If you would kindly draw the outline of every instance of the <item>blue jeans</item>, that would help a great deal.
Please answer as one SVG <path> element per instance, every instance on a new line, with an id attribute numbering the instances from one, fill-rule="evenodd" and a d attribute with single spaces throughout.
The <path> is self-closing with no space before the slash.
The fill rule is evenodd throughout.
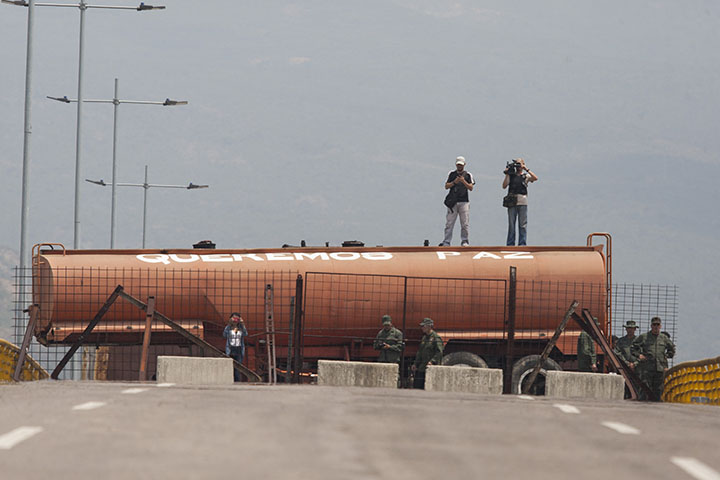
<path id="1" fill-rule="evenodd" d="M 242 363 L 243 359 L 243 353 L 242 347 L 229 347 L 229 356 L 239 363 Z M 241 376 L 239 372 L 233 367 L 233 372 L 234 382 L 238 382 L 241 381 Z"/>
<path id="2" fill-rule="evenodd" d="M 510 246 L 515 245 L 515 227 L 518 219 L 519 220 L 518 229 L 519 234 L 518 245 L 526 245 L 527 229 L 527 205 L 519 205 L 517 206 L 508 208 L 508 232 L 506 245 Z"/>

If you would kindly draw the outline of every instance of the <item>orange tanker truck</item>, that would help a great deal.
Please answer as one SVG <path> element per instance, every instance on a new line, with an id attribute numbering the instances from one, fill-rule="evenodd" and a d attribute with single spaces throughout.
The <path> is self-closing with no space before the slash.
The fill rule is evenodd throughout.
<path id="1" fill-rule="evenodd" d="M 425 317 L 431 317 L 445 344 L 445 364 L 505 366 L 511 361 L 518 381 L 551 337 L 573 299 L 598 318 L 603 333 L 610 332 L 610 235 L 590 234 L 585 246 L 459 247 L 365 247 L 352 242 L 343 247 L 290 247 L 270 249 L 67 250 L 60 244 L 39 244 L 33 250 L 33 281 L 32 300 L 36 313 L 34 334 L 40 343 L 50 346 L 74 343 L 119 284 L 131 296 L 144 302 L 153 296 L 155 309 L 193 335 L 223 350 L 222 330 L 232 312 L 241 312 L 249 332 L 246 364 L 252 369 L 263 370 L 268 346 L 268 314 L 271 318 L 278 370 L 287 366 L 284 352 L 301 354 L 303 367 L 310 371 L 318 359 L 372 360 L 378 356 L 371 344 L 386 313 L 405 334 L 405 362 L 414 356 L 421 334 L 418 324 Z M 142 344 L 146 314 L 135 305 L 120 301 L 113 303 L 85 340 L 88 344 L 122 346 Z M 547 368 L 574 368 L 579 327 L 571 322 L 553 349 Z M 160 322 L 152 323 L 152 345 L 185 345 L 188 340 Z M 598 236 L 606 241 L 593 245 Z"/>

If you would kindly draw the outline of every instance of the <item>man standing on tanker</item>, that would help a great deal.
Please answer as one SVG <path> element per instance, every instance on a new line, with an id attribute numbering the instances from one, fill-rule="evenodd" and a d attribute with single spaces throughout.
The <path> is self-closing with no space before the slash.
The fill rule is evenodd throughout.
<path id="1" fill-rule="evenodd" d="M 456 170 L 449 172 L 445 185 L 445 190 L 450 190 L 445 200 L 445 204 L 447 208 L 446 221 L 443 241 L 439 246 L 450 246 L 451 244 L 454 226 L 457 218 L 460 217 L 461 231 L 461 246 L 469 246 L 469 197 L 468 192 L 473 190 L 475 182 L 472 174 L 464 170 L 466 162 L 464 157 L 458 156 L 456 159 Z"/>
<path id="2" fill-rule="evenodd" d="M 527 237 L 527 211 L 528 207 L 527 188 L 528 184 L 537 181 L 538 177 L 526 167 L 525 162 L 521 157 L 513 160 L 504 171 L 505 175 L 502 186 L 503 189 L 508 188 L 508 195 L 512 200 L 511 204 L 507 205 L 508 213 L 508 231 L 506 245 L 511 246 L 515 245 L 515 226 L 518 225 L 518 245 L 526 245 Z"/>
<path id="3" fill-rule="evenodd" d="M 674 357 L 676 349 L 668 334 L 661 332 L 661 321 L 660 317 L 653 317 L 651 320 L 651 331 L 640 335 L 633 342 L 631 348 L 632 354 L 636 356 L 638 360 L 638 372 L 640 377 L 648 386 L 652 392 L 655 398 L 653 400 L 660 401 L 663 393 L 663 388 L 664 374 L 668 367 L 668 358 Z"/>
<path id="4" fill-rule="evenodd" d="M 424 388 L 426 371 L 428 365 L 439 365 L 442 363 L 443 351 L 443 344 L 440 336 L 434 330 L 434 321 L 430 318 L 424 318 L 420 324 L 423 334 L 413 365 L 411 366 L 411 370 L 414 375 L 413 388 L 420 389 Z"/>
<path id="5" fill-rule="evenodd" d="M 392 363 L 399 364 L 403 347 L 403 336 L 402 332 L 393 326 L 390 315 L 383 315 L 382 320 L 383 327 L 378 333 L 373 344 L 373 348 L 380 351 L 377 361 L 383 363 Z"/>

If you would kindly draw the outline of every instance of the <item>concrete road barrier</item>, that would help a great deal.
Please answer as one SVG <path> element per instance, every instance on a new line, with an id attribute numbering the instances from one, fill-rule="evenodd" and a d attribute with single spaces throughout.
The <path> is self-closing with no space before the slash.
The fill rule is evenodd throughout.
<path id="1" fill-rule="evenodd" d="M 157 373 L 156 377 L 158 383 L 169 383 L 182 384 L 205 385 L 233 384 L 233 361 L 229 358 L 215 358 L 172 356 L 158 356 L 157 361 Z"/>
<path id="2" fill-rule="evenodd" d="M 555 371 L 546 371 L 546 379 L 545 394 L 547 397 L 580 398 L 589 398 L 609 400 L 622 400 L 624 397 L 624 380 L 621 375 L 611 374 L 577 372 Z"/>
<path id="3" fill-rule="evenodd" d="M 503 375 L 500 369 L 479 368 L 460 366 L 428 366 L 426 374 L 425 386 L 425 390 L 432 391 L 458 392 L 469 393 L 490 394 L 501 395 L 503 388 Z"/>
<path id="4" fill-rule="evenodd" d="M 384 363 L 354 362 L 323 360 L 318 360 L 318 385 L 333 386 L 354 386 L 388 388 L 397 388 L 398 384 L 398 374 L 399 368 L 397 364 Z"/>

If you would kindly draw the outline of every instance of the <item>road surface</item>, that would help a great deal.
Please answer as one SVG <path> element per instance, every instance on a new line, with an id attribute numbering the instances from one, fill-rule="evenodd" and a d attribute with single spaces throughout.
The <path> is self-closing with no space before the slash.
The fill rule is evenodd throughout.
<path id="1" fill-rule="evenodd" d="M 543 397 L 493 396 L 401 390 L 307 386 L 263 386 L 191 387 L 143 383 L 44 381 L 0 386 L 0 479 L 202 479 L 206 478 L 311 479 L 538 479 L 720 479 L 718 443 L 720 436 L 720 409 L 712 406 L 552 399 Z"/>

